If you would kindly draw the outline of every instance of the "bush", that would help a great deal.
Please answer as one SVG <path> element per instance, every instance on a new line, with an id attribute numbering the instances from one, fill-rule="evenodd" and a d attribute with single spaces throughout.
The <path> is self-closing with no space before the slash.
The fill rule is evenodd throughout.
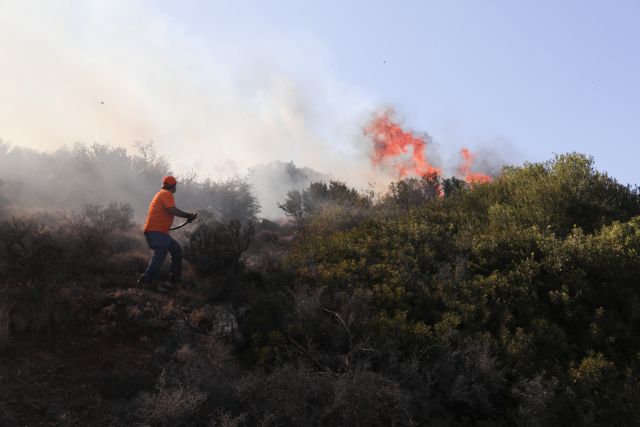
<path id="1" fill-rule="evenodd" d="M 112 260 L 122 258 L 122 254 L 128 254 L 129 257 L 134 256 L 129 252 L 141 248 L 141 238 L 132 234 L 133 224 L 133 211 L 130 205 L 113 203 L 105 206 L 95 205 L 86 205 L 81 214 L 73 214 L 63 222 L 59 230 L 58 237 L 62 251 L 66 276 L 77 279 L 85 277 L 98 275 L 102 276 L 107 275 L 118 277 L 122 273 L 129 272 L 126 263 L 115 264 Z"/>
<path id="2" fill-rule="evenodd" d="M 364 209 L 369 208 L 372 204 L 372 200 L 370 196 L 360 194 L 357 190 L 350 188 L 344 183 L 337 181 L 330 181 L 328 185 L 323 182 L 314 182 L 306 189 L 301 192 L 296 190 L 289 192 L 286 199 L 279 207 L 284 211 L 285 215 L 291 219 L 298 228 L 302 228 L 310 218 L 319 213 L 337 206 L 353 209 Z"/>
<path id="3" fill-rule="evenodd" d="M 199 274 L 203 276 L 224 275 L 228 273 L 238 272 L 243 266 L 241 258 L 243 254 L 248 248 L 255 231 L 253 222 L 242 223 L 236 220 L 223 221 L 211 220 L 207 222 L 202 222 L 197 225 L 196 229 L 188 234 L 188 242 L 185 246 L 185 259 L 192 263 Z"/>
<path id="4" fill-rule="evenodd" d="M 44 225 L 31 220 L 23 220 L 14 218 L 13 220 L 0 222 L 0 235 L 3 241 L 0 245 L 0 273 L 2 277 L 2 281 L 6 283 L 15 282 L 22 285 L 33 286 L 36 282 L 41 281 L 50 273 L 57 273 L 56 269 L 62 259 L 60 245 Z"/>
<path id="5" fill-rule="evenodd" d="M 37 283 L 54 283 L 66 280 L 77 280 L 88 277 L 109 275 L 117 277 L 121 273 L 130 272 L 129 258 L 137 259 L 132 253 L 139 249 L 142 243 L 140 237 L 132 235 L 133 221 L 133 211 L 129 205 L 120 205 L 114 203 L 106 206 L 87 205 L 81 214 L 72 213 L 67 217 L 52 215 L 43 215 L 26 218 L 0 221 L 0 234 L 4 237 L 0 247 L 0 272 L 4 283 L 14 282 L 21 285 L 32 286 Z"/>
<path id="6" fill-rule="evenodd" d="M 420 178 L 410 177 L 394 182 L 390 184 L 387 199 L 392 205 L 402 210 L 407 211 L 412 208 L 418 207 L 439 197 L 441 193 L 441 185 L 437 176 L 432 176 L 426 175 Z"/>
<path id="7" fill-rule="evenodd" d="M 180 383 L 172 384 L 167 383 L 166 373 L 164 371 L 158 379 L 154 392 L 142 392 L 138 400 L 138 414 L 144 421 L 164 425 L 175 425 L 186 422 L 196 411 L 207 398 L 206 394 L 197 388 L 190 385 L 184 385 Z"/>
<path id="8" fill-rule="evenodd" d="M 286 365 L 268 374 L 258 372 L 247 376 L 238 385 L 238 394 L 253 418 L 253 423 L 259 425 L 304 425 L 313 426 L 336 425 L 372 426 L 379 425 L 411 425 L 407 409 L 407 397 L 394 381 L 372 372 L 364 370 L 360 370 L 335 376 L 309 369 L 303 366 Z"/>
<path id="9" fill-rule="evenodd" d="M 153 342 L 153 369 L 164 371 L 155 388 L 131 403 L 145 423 L 199 425 L 212 420 L 231 425 L 634 425 L 640 416 L 640 308 L 640 224 L 638 192 L 594 170 L 591 159 L 571 153 L 547 162 L 506 169 L 493 183 L 471 186 L 454 179 L 407 179 L 393 184 L 388 195 L 377 200 L 337 182 L 313 184 L 303 191 L 290 193 L 282 208 L 298 226 L 297 231 L 264 221 L 259 242 L 247 256 L 256 214 L 249 189 L 238 182 L 223 187 L 186 181 L 183 194 L 211 196 L 206 203 L 230 200 L 228 210 L 205 208 L 185 247 L 185 256 L 200 275 L 209 277 L 199 283 L 233 283 L 221 292 L 182 289 L 169 297 L 141 290 L 118 291 L 94 306 L 100 332 L 136 343 Z M 83 287 L 112 269 L 121 276 L 129 269 L 122 263 L 142 242 L 132 234 L 130 207 L 113 205 L 87 207 L 82 214 L 54 221 L 43 217 L 1 222 L 0 267 L 5 279 L 21 284 L 22 297 L 0 292 L 0 342 L 19 332 L 45 330 L 64 306 L 47 291 L 45 278 L 65 280 L 81 276 Z M 87 174 L 96 166 L 89 155 Z M 120 376 L 115 376 L 114 389 L 121 386 Z M 119 153 L 100 153 L 120 160 Z M 264 263 L 247 263 L 264 256 Z"/>
<path id="10" fill-rule="evenodd" d="M 242 223 L 255 222 L 260 211 L 260 206 L 254 194 L 251 186 L 246 179 L 234 178 L 219 182 L 215 182 L 208 179 L 201 182 L 197 181 L 194 175 L 180 180 L 179 197 L 181 205 L 194 207 L 207 211 L 220 221 L 226 222 L 234 220 Z"/>

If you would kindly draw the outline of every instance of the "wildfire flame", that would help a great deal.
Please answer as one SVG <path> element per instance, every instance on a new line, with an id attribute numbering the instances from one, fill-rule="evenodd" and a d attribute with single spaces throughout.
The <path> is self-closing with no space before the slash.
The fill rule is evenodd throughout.
<path id="1" fill-rule="evenodd" d="M 408 175 L 431 176 L 440 175 L 442 169 L 432 166 L 425 156 L 426 138 L 419 137 L 410 132 L 404 131 L 395 120 L 395 114 L 393 110 L 386 110 L 380 114 L 376 115 L 362 132 L 374 142 L 373 164 L 380 167 L 386 163 L 391 163 L 398 171 L 400 178 Z M 408 154 L 410 148 L 412 149 L 410 159 L 402 158 L 403 155 Z"/>
<path id="2" fill-rule="evenodd" d="M 463 158 L 463 163 L 458 169 L 459 173 L 464 177 L 466 182 L 471 185 L 480 184 L 491 182 L 492 178 L 486 174 L 470 172 L 474 161 L 474 155 L 466 148 L 461 149 L 461 154 Z"/>
<path id="3" fill-rule="evenodd" d="M 399 179 L 408 175 L 419 176 L 436 181 L 441 174 L 441 168 L 431 165 L 425 154 L 425 149 L 430 140 L 428 135 L 421 137 L 409 131 L 403 130 L 397 122 L 395 116 L 395 112 L 390 108 L 373 117 L 363 130 L 364 135 L 371 139 L 374 143 L 372 161 L 375 166 L 391 165 L 398 171 Z M 468 184 L 473 185 L 491 182 L 492 178 L 488 175 L 471 171 L 474 161 L 474 156 L 466 147 L 460 151 L 464 162 L 458 168 L 458 172 Z"/>

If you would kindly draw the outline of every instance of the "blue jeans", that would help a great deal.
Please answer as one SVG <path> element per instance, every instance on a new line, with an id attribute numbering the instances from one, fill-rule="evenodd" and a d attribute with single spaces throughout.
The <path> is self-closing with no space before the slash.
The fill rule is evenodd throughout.
<path id="1" fill-rule="evenodd" d="M 155 277 L 165 259 L 168 251 L 171 255 L 170 273 L 175 277 L 180 277 L 182 268 L 182 251 L 180 246 L 170 235 L 160 232 L 150 231 L 144 233 L 146 239 L 149 246 L 154 252 L 150 262 L 146 270 L 143 274 L 150 282 Z"/>

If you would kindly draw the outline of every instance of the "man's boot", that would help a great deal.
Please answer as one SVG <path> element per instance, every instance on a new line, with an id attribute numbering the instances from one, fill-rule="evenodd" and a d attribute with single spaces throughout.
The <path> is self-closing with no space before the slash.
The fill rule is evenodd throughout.
<path id="1" fill-rule="evenodd" d="M 178 283 L 179 285 L 181 279 L 179 275 L 176 275 L 172 273 L 170 273 L 168 282 L 167 280 L 159 284 L 154 289 L 160 292 L 165 292 L 174 291 L 178 289 Z"/>

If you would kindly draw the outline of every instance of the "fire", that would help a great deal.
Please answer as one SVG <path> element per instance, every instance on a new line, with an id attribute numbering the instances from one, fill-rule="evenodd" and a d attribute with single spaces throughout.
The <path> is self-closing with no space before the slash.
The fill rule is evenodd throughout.
<path id="1" fill-rule="evenodd" d="M 395 120 L 395 114 L 393 110 L 387 110 L 375 117 L 364 129 L 364 134 L 374 142 L 373 164 L 377 166 L 390 162 L 398 171 L 400 178 L 408 175 L 427 176 L 437 176 L 441 175 L 441 169 L 430 164 L 425 155 L 426 139 L 403 130 Z M 400 157 L 408 153 L 410 147 L 412 149 L 410 158 L 404 159 Z"/>
<path id="2" fill-rule="evenodd" d="M 424 137 L 418 136 L 411 132 L 403 130 L 397 122 L 395 117 L 395 113 L 391 108 L 376 115 L 363 130 L 364 135 L 371 139 L 374 143 L 372 161 L 375 166 L 392 165 L 398 172 L 399 178 L 407 176 L 421 176 L 438 184 L 438 191 L 441 196 L 444 194 L 438 182 L 438 178 L 441 174 L 441 168 L 432 165 L 428 160 L 425 154 L 425 150 L 430 139 L 426 134 Z M 490 182 L 493 178 L 483 173 L 471 172 L 474 161 L 474 156 L 466 147 L 460 151 L 464 161 L 458 168 L 458 172 L 469 185 L 481 184 Z"/>
<path id="3" fill-rule="evenodd" d="M 461 149 L 461 154 L 463 158 L 463 163 L 458 169 L 459 173 L 464 177 L 466 182 L 472 185 L 477 184 L 481 184 L 491 182 L 492 178 L 486 174 L 470 172 L 474 161 L 474 155 L 466 148 Z"/>

